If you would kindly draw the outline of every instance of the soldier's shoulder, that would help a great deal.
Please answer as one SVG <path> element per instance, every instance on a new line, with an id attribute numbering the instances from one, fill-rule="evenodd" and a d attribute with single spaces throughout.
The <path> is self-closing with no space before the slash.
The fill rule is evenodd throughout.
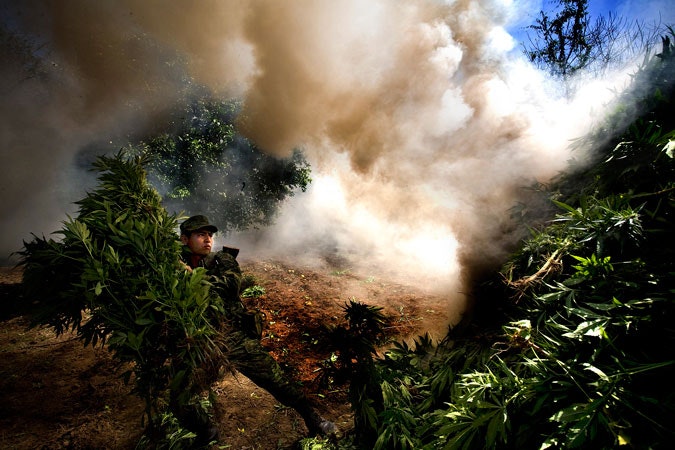
<path id="1" fill-rule="evenodd" d="M 238 267 L 238 263 L 236 259 L 238 254 L 239 250 L 234 248 L 228 247 L 223 247 L 223 249 L 213 253 L 209 254 L 209 259 L 207 263 L 207 267 L 211 267 L 218 266 L 220 269 L 227 270 Z"/>
<path id="2" fill-rule="evenodd" d="M 239 249 L 231 247 L 223 246 L 222 250 L 221 250 L 216 253 L 221 254 L 225 254 L 229 255 L 234 258 L 235 258 L 237 257 L 239 253 Z"/>

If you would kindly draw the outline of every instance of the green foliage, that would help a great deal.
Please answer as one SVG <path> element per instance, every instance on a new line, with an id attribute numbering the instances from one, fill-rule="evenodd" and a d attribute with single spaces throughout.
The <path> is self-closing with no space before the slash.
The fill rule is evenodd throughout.
<path id="1" fill-rule="evenodd" d="M 309 166 L 301 152 L 296 149 L 289 158 L 276 158 L 265 153 L 248 140 L 237 133 L 235 124 L 240 106 L 234 101 L 223 102 L 201 97 L 193 101 L 171 121 L 171 127 L 133 148 L 133 152 L 151 157 L 147 166 L 150 179 L 164 195 L 165 206 L 170 209 L 184 211 L 189 214 L 205 214 L 218 224 L 222 232 L 270 224 L 274 219 L 279 203 L 299 189 L 305 191 L 311 180 Z"/>
<path id="2" fill-rule="evenodd" d="M 527 27 L 529 42 L 522 44 L 524 54 L 535 66 L 564 81 L 568 89 L 576 73 L 582 73 L 600 76 L 615 68 L 622 68 L 658 43 L 660 35 L 669 30 L 658 23 L 649 23 L 622 17 L 611 11 L 605 16 L 601 15 L 591 18 L 587 0 L 552 0 L 544 2 L 545 10 L 540 11 L 533 24 Z"/>
<path id="3" fill-rule="evenodd" d="M 257 298 L 263 296 L 266 292 L 264 287 L 258 285 L 254 285 L 243 290 L 241 294 L 241 297 L 246 298 Z"/>
<path id="4" fill-rule="evenodd" d="M 37 301 L 32 325 L 50 325 L 59 335 L 70 328 L 87 345 L 106 344 L 119 362 L 130 363 L 124 377 L 128 382 L 133 378 L 135 391 L 146 403 L 146 415 L 150 418 L 158 412 L 168 390 L 183 403 L 192 401 L 188 394 L 192 386 L 209 377 L 222 363 L 220 318 L 223 312 L 222 299 L 210 293 L 210 286 L 203 268 L 189 272 L 181 269 L 179 262 L 180 245 L 176 234 L 177 220 L 162 207 L 159 195 L 147 182 L 142 158 L 127 159 L 121 152 L 112 157 L 100 156 L 93 167 L 99 174 L 99 186 L 79 202 L 78 216 L 67 220 L 59 232 L 60 240 L 38 238 L 26 243 L 21 253 L 27 301 Z"/>
<path id="5" fill-rule="evenodd" d="M 578 271 L 573 277 L 579 279 L 592 279 L 599 278 L 608 274 L 614 269 L 610 262 L 611 257 L 609 256 L 599 259 L 595 254 L 591 254 L 591 258 L 586 258 L 573 255 L 569 255 L 573 258 L 578 260 L 580 264 L 571 266 Z"/>
<path id="6" fill-rule="evenodd" d="M 592 40 L 589 24 L 587 0 L 557 0 L 557 4 L 560 8 L 552 18 L 546 11 L 541 11 L 538 19 L 529 28 L 535 31 L 541 41 L 540 46 L 526 50 L 526 54 L 532 62 L 547 68 L 551 74 L 566 77 L 583 68 L 587 65 L 592 55 L 593 48 L 595 44 Z"/>
<path id="7" fill-rule="evenodd" d="M 183 428 L 173 414 L 169 412 L 164 412 L 159 415 L 157 430 L 154 439 L 146 435 L 142 436 L 136 446 L 136 450 L 149 449 L 159 450 L 162 449 L 174 449 L 191 448 L 192 444 L 197 436 L 192 432 Z"/>
<path id="8" fill-rule="evenodd" d="M 382 344 L 384 337 L 383 330 L 386 320 L 380 308 L 360 303 L 352 299 L 344 308 L 347 326 L 342 325 L 329 327 L 330 339 L 338 351 L 322 363 L 320 379 L 323 384 L 335 383 L 339 385 L 349 383 L 349 397 L 355 416 L 355 430 L 358 440 L 363 443 L 373 443 L 377 436 L 377 413 L 382 408 L 383 396 L 375 366 L 374 360 L 377 345 Z"/>
<path id="9" fill-rule="evenodd" d="M 303 439 L 299 442 L 299 450 L 358 450 L 360 447 L 355 446 L 351 437 L 344 438 L 338 441 L 336 441 L 320 436 L 316 436 Z"/>

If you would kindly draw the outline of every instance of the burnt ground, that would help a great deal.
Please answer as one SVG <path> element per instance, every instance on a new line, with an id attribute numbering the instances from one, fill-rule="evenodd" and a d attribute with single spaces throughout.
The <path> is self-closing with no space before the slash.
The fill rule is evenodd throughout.
<path id="1" fill-rule="evenodd" d="M 133 449 L 142 434 L 143 402 L 130 393 L 131 386 L 125 385 L 113 359 L 105 348 L 84 347 L 71 333 L 57 337 L 49 328 L 29 328 L 24 305 L 16 303 L 21 291 L 21 271 L 3 266 L 0 270 L 0 449 Z M 383 307 L 383 312 L 392 319 L 386 333 L 394 339 L 412 337 L 424 333 L 425 323 L 446 320 L 442 312 L 427 306 L 432 295 L 409 286 L 384 281 L 367 274 L 357 274 L 349 271 L 298 267 L 276 261 L 241 263 L 244 273 L 253 277 L 256 283 L 265 288 L 265 295 L 255 299 L 243 299 L 252 307 L 257 307 L 267 315 L 267 323 L 262 342 L 285 369 L 300 382 L 324 416 L 336 422 L 341 430 L 348 432 L 352 422 L 345 386 L 323 388 L 316 382 L 318 363 L 330 355 L 324 331 L 326 325 L 343 323 L 343 307 L 350 299 Z M 241 449 L 291 449 L 308 434 L 303 421 L 294 410 L 283 407 L 269 394 L 241 375 L 227 374 L 213 387 L 217 395 L 218 425 L 221 437 L 220 448 Z"/>

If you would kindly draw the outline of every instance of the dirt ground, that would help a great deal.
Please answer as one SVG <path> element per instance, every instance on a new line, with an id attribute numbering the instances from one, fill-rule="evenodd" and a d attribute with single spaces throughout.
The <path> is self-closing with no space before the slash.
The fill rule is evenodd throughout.
<path id="1" fill-rule="evenodd" d="M 113 359 L 106 349 L 86 347 L 71 334 L 56 337 L 50 329 L 28 329 L 25 311 L 28 305 L 15 302 L 20 296 L 21 272 L 14 268 L 0 267 L 0 449 L 133 449 L 142 434 L 143 404 L 122 381 Z M 340 323 L 343 319 L 343 306 L 351 299 L 382 307 L 392 321 L 387 333 L 394 338 L 414 337 L 424 332 L 426 322 L 444 320 L 441 309 L 421 308 L 420 304 L 428 305 L 429 294 L 409 286 L 388 282 L 371 275 L 329 268 L 311 269 L 274 261 L 242 262 L 243 273 L 253 276 L 257 285 L 265 287 L 265 295 L 255 299 L 243 299 L 252 307 L 257 307 L 267 315 L 267 323 L 262 342 L 286 370 L 299 381 L 325 417 L 336 422 L 342 431 L 348 432 L 352 422 L 345 387 L 322 390 L 316 381 L 318 362 L 329 356 L 325 340 L 324 325 Z M 239 449 L 291 449 L 308 434 L 303 421 L 296 412 L 277 403 L 274 398 L 242 375 L 227 375 L 213 387 L 217 394 L 218 425 L 221 439 L 218 448 Z"/>

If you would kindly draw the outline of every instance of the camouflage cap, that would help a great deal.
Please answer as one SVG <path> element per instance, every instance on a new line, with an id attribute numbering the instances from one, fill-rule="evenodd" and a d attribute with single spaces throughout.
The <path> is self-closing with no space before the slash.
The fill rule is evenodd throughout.
<path id="1" fill-rule="evenodd" d="M 196 215 L 189 218 L 182 223 L 180 227 L 181 234 L 188 234 L 198 230 L 205 229 L 215 233 L 218 231 L 218 228 L 210 223 L 207 217 L 203 215 Z"/>

